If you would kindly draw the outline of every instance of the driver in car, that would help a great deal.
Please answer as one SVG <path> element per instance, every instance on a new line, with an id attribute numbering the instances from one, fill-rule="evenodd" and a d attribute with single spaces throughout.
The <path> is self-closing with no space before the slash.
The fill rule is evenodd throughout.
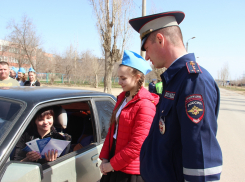
<path id="1" fill-rule="evenodd" d="M 41 158 L 41 154 L 35 151 L 26 152 L 22 150 L 26 147 L 26 142 L 39 138 L 40 139 L 46 138 L 48 137 L 56 139 L 65 140 L 65 139 L 62 135 L 57 132 L 53 125 L 54 119 L 54 112 L 51 106 L 50 108 L 45 108 L 40 110 L 33 119 L 30 124 L 26 131 L 23 134 L 19 140 L 15 148 L 14 159 L 14 160 L 24 162 L 37 162 L 42 164 L 47 162 L 54 161 L 58 158 L 57 157 L 58 151 L 55 149 L 53 149 L 47 153 L 45 153 L 45 158 L 43 159 Z"/>

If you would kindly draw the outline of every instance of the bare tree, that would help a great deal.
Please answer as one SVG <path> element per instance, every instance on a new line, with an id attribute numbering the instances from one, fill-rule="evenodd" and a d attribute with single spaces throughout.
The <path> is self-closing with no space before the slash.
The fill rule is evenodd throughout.
<path id="1" fill-rule="evenodd" d="M 153 69 L 153 70 L 156 76 L 158 81 L 162 79 L 161 78 L 160 75 L 167 70 L 165 67 L 161 68 L 157 69 L 159 68 L 155 68 L 155 65 Z"/>
<path id="2" fill-rule="evenodd" d="M 36 72 L 47 73 L 54 73 L 55 71 L 55 61 L 52 54 L 49 54 L 45 52 L 41 49 L 37 49 L 36 52 Z"/>
<path id="3" fill-rule="evenodd" d="M 65 75 L 66 79 L 67 78 L 69 84 L 71 80 L 73 75 L 73 72 L 75 68 L 75 50 L 72 44 L 67 48 L 67 49 L 64 56 L 63 63 L 63 65 L 62 63 L 64 69 Z"/>
<path id="4" fill-rule="evenodd" d="M 219 72 L 218 70 L 218 76 L 219 74 L 218 79 L 219 77 L 222 82 L 223 86 L 225 86 L 227 81 L 228 81 L 229 77 L 229 68 L 228 63 L 225 63 L 221 69 L 220 70 Z"/>
<path id="5" fill-rule="evenodd" d="M 60 74 L 64 76 L 68 81 L 69 84 L 73 80 L 76 84 L 79 80 L 81 83 L 81 78 L 82 80 L 85 74 L 84 70 L 86 70 L 86 69 L 82 63 L 80 58 L 79 58 L 77 53 L 77 49 L 71 44 L 66 50 L 63 54 L 64 55 L 60 55 L 57 53 L 55 53 L 54 61 L 55 63 L 55 72 Z"/>
<path id="6" fill-rule="evenodd" d="M 15 20 L 11 20 L 6 28 L 11 30 L 11 32 L 8 37 L 8 38 L 11 43 L 10 47 L 17 49 L 17 51 L 15 51 L 16 55 L 16 59 L 20 62 L 19 63 L 20 68 L 22 64 L 29 62 L 35 70 L 36 68 L 36 52 L 38 45 L 39 47 L 41 43 L 40 38 L 41 37 L 37 35 L 35 25 L 31 22 L 33 21 L 26 16 L 28 15 L 23 15 L 20 24 L 16 23 Z"/>
<path id="7" fill-rule="evenodd" d="M 105 57 L 105 64 L 104 87 L 104 92 L 111 93 L 111 83 L 112 73 L 114 65 L 117 61 L 121 60 L 122 56 L 129 34 L 130 26 L 128 22 L 131 11 L 132 5 L 132 0 L 92 0 L 88 0 L 90 1 L 95 13 L 97 21 L 97 26 L 101 41 L 102 49 L 103 53 Z"/>
<path id="8" fill-rule="evenodd" d="M 82 64 L 84 68 L 86 68 L 87 71 L 84 73 L 88 76 L 93 78 L 92 81 L 93 79 L 92 83 L 95 87 L 96 88 L 98 87 L 99 79 L 99 75 L 102 75 L 104 68 L 104 67 L 100 65 L 103 65 L 104 63 L 104 59 L 96 58 L 98 57 L 94 56 L 90 50 L 88 50 L 83 53 L 82 52 L 82 57 L 81 59 L 83 64 Z"/>

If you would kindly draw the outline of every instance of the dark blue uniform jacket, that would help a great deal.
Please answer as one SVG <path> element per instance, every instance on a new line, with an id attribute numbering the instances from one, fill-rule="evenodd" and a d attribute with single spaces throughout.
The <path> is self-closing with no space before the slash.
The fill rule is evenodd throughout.
<path id="1" fill-rule="evenodd" d="M 164 182 L 187 181 L 199 182 L 204 181 L 214 181 L 219 180 L 222 169 L 222 153 L 216 137 L 217 129 L 217 120 L 219 108 L 219 89 L 211 75 L 203 68 L 197 65 L 194 54 L 186 54 L 173 63 L 161 76 L 164 86 L 162 95 L 148 136 L 143 144 L 140 155 L 140 171 L 143 178 L 146 182 Z"/>
<path id="2" fill-rule="evenodd" d="M 154 91 L 155 85 L 152 81 L 150 84 L 149 82 L 149 92 L 154 93 L 156 93 Z"/>

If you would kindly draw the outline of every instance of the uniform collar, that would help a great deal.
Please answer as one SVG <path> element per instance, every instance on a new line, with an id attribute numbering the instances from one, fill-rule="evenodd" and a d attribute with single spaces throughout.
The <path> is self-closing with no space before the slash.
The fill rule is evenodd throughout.
<path id="1" fill-rule="evenodd" d="M 189 53 L 187 53 L 183 55 L 177 58 L 177 59 L 173 61 L 169 67 L 173 64 L 180 58 L 187 54 Z"/>
<path id="2" fill-rule="evenodd" d="M 166 84 L 168 84 L 173 77 L 177 74 L 180 69 L 186 66 L 186 62 L 193 61 L 195 61 L 195 57 L 194 53 L 188 53 L 190 54 L 186 54 L 174 61 L 170 67 L 162 74 L 161 75 L 161 79 L 166 81 Z"/>

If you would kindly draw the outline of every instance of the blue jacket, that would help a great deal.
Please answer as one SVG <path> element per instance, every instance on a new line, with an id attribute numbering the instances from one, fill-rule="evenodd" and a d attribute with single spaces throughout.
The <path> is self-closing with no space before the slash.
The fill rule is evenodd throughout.
<path id="1" fill-rule="evenodd" d="M 211 75 L 204 68 L 200 68 L 196 62 L 194 54 L 188 54 L 183 56 L 173 63 L 161 76 L 164 87 L 149 134 L 142 146 L 140 157 L 140 171 L 143 178 L 146 182 L 160 182 L 191 181 L 198 182 L 219 180 L 222 169 L 222 153 L 216 137 L 217 129 L 217 119 L 218 115 L 220 98 L 219 89 Z"/>

